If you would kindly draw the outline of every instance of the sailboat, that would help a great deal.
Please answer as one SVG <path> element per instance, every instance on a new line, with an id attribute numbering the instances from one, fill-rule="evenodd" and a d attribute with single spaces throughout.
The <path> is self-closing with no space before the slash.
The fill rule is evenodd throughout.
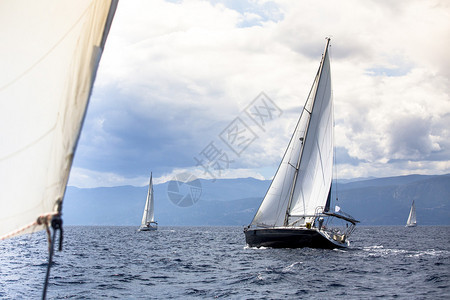
<path id="1" fill-rule="evenodd" d="M 410 211 L 406 224 L 406 227 L 413 227 L 417 226 L 416 217 L 416 213 L 414 200 L 413 200 Z"/>
<path id="2" fill-rule="evenodd" d="M 86 0 L 68 1 L 56 0 L 26 1 L 6 0 L 1 2 L 0 17 L 0 84 L 0 177 L 0 240 L 45 229 L 49 237 L 49 260 L 46 279 L 48 279 L 56 232 L 60 232 L 60 243 L 62 232 L 62 205 L 68 179 L 87 106 L 97 70 L 117 5 L 117 0 Z M 43 299 L 44 298 L 47 284 L 45 284 Z M 49 229 L 53 229 L 52 237 Z"/>
<path id="3" fill-rule="evenodd" d="M 138 231 L 148 231 L 157 230 L 157 223 L 154 219 L 154 196 L 152 178 L 152 173 L 151 173 L 147 197 L 143 214 L 141 225 Z"/>
<path id="4" fill-rule="evenodd" d="M 296 248 L 301 247 L 324 248 L 344 248 L 349 245 L 348 237 L 354 230 L 357 220 L 345 213 L 337 205 L 334 211 L 330 210 L 333 161 L 333 110 L 329 54 L 328 52 L 330 39 L 327 38 L 326 46 L 310 92 L 286 151 L 268 190 L 250 225 L 244 228 L 247 246 L 253 247 Z M 342 228 L 330 226 L 336 221 L 343 222 Z"/>

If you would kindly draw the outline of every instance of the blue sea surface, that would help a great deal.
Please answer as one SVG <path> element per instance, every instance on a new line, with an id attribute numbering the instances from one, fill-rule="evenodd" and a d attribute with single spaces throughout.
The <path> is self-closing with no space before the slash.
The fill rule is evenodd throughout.
<path id="1" fill-rule="evenodd" d="M 73 299 L 188 299 L 192 298 L 259 299 L 366 299 L 378 297 L 408 299 L 450 299 L 450 226 L 420 226 L 413 228 L 406 228 L 402 226 L 358 227 L 351 239 L 351 247 L 346 250 L 246 248 L 242 227 L 161 227 L 155 232 L 137 232 L 137 227 L 66 227 L 64 232 L 64 246 L 62 252 L 55 252 L 47 298 L 52 299 L 68 298 Z M 40 299 L 47 265 L 47 245 L 45 233 L 40 232 L 31 235 L 18 237 L 0 242 L 0 299 Z"/>

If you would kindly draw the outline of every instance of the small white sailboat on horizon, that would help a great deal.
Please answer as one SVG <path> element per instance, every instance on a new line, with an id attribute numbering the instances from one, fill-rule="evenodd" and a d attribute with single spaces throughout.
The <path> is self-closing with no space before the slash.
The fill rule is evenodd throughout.
<path id="1" fill-rule="evenodd" d="M 145 206 L 142 219 L 141 225 L 138 231 L 152 231 L 157 230 L 157 223 L 154 219 L 154 195 L 152 179 L 152 172 L 151 174 L 149 184 L 148 192 Z"/>
<path id="2" fill-rule="evenodd" d="M 415 205 L 414 200 L 413 200 L 410 211 L 405 227 L 415 227 L 417 226 L 416 215 Z"/>
<path id="3" fill-rule="evenodd" d="M 348 238 L 353 231 L 358 221 L 349 215 L 344 213 L 336 205 L 335 212 L 330 211 L 332 177 L 333 169 L 333 109 L 329 55 L 328 51 L 330 39 L 328 38 L 318 71 L 298 122 L 286 151 L 271 184 L 261 204 L 250 225 L 244 228 L 246 243 L 251 247 L 297 248 L 301 247 L 322 248 L 344 248 L 349 245 Z M 346 225 L 341 228 L 331 226 L 337 219 Z"/>

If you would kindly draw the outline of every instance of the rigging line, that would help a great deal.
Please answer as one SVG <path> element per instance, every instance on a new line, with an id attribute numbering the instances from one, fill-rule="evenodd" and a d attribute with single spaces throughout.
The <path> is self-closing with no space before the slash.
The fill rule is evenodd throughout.
<path id="1" fill-rule="evenodd" d="M 52 212 L 54 213 L 50 213 L 39 216 L 37 220 L 22 227 L 16 230 L 4 235 L 0 237 L 0 240 L 4 240 L 20 234 L 24 231 L 32 227 L 44 224 L 47 219 L 53 216 L 58 213 Z"/>
<path id="2" fill-rule="evenodd" d="M 336 147 L 334 147 L 334 161 L 335 177 L 335 187 L 336 201 L 338 201 L 338 173 L 336 159 Z"/>
<path id="3" fill-rule="evenodd" d="M 312 115 L 315 105 L 316 101 L 317 93 L 321 80 L 324 65 L 326 56 L 327 56 L 330 38 L 327 38 L 327 43 L 323 54 L 321 60 L 319 68 L 312 87 L 308 96 L 308 99 L 305 105 L 308 104 L 312 91 L 313 93 L 311 100 L 313 101 L 311 105 L 311 113 L 309 114 L 309 118 L 306 125 L 306 129 L 304 135 L 304 143 L 308 136 L 308 132 L 311 121 Z M 297 168 L 294 174 L 294 179 L 292 183 L 284 222 L 285 226 L 289 225 L 288 224 L 291 207 L 293 196 L 294 194 L 295 184 L 297 180 L 300 163 L 303 155 L 303 151 L 306 144 L 302 144 L 297 162 Z M 305 203 L 303 199 L 303 206 L 305 206 Z M 301 118 L 303 114 L 303 111 L 300 117 Z"/>
<path id="4" fill-rule="evenodd" d="M 253 223 L 261 208 L 264 201 L 269 194 L 269 191 L 271 191 L 274 180 L 277 176 L 279 171 L 280 171 L 284 161 L 288 154 L 291 158 L 292 156 L 292 150 L 294 142 L 294 139 L 300 125 L 300 121 L 302 120 L 303 112 L 303 108 L 300 115 L 300 117 L 297 122 L 295 129 L 289 141 L 289 143 L 283 155 L 283 157 L 271 182 L 269 187 L 266 192 L 262 201 L 254 216 L 250 225 L 253 224 Z M 280 213 L 277 216 L 277 220 L 281 212 L 280 208 L 285 204 L 280 202 L 282 201 L 278 201 L 277 209 Z M 284 184 L 283 184 L 283 188 L 281 193 L 280 196 L 280 200 L 284 189 Z M 286 174 L 285 174 L 283 179 L 283 183 L 284 183 L 286 179 Z M 287 164 L 291 165 L 290 164 L 289 162 L 290 158 L 289 159 L 287 163 Z M 314 83 L 311 89 L 312 90 L 314 86 Z M 305 106 L 308 102 L 308 99 L 305 104 Z M 314 82 L 316 79 L 315 77 Z M 281 176 L 281 172 L 280 175 L 278 176 Z M 309 100 L 309 95 L 308 98 Z"/>
<path id="5" fill-rule="evenodd" d="M 47 289 L 48 285 L 51 266 L 53 262 L 54 245 L 56 241 L 56 233 L 59 229 L 60 233 L 59 244 L 59 251 L 61 251 L 62 245 L 62 236 L 63 232 L 62 227 L 62 220 L 59 214 L 57 214 L 52 218 L 51 225 L 53 230 L 53 234 L 50 242 L 49 249 L 49 258 L 47 268 L 42 297 L 42 300 L 45 300 L 46 298 Z"/>
<path id="6" fill-rule="evenodd" d="M 338 177 L 337 161 L 336 152 L 336 147 L 334 143 L 336 130 L 335 129 L 335 117 L 334 119 L 335 113 L 335 108 L 333 104 L 332 106 L 333 126 L 333 163 L 335 175 L 334 174 L 335 188 L 336 202 L 338 199 L 338 181 L 337 183 Z M 333 61 L 333 49 L 331 43 L 330 45 L 329 50 L 330 66 Z M 334 98 L 333 83 L 332 85 L 331 83 L 331 96 L 333 100 Z"/>
<path id="7" fill-rule="evenodd" d="M 37 221 L 35 221 L 22 227 L 10 233 L 4 235 L 0 237 L 0 240 L 4 240 L 20 234 L 22 232 L 32 227 L 37 225 Z"/>

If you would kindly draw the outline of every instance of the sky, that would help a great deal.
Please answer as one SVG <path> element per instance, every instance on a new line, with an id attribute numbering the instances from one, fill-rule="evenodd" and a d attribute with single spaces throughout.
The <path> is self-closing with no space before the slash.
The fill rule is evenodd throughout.
<path id="1" fill-rule="evenodd" d="M 69 181 L 70 186 L 89 187 L 130 185 L 145 186 L 152 171 L 155 184 L 165 182 L 184 172 L 207 179 L 254 177 L 260 179 L 272 179 L 281 160 L 307 97 L 319 65 L 327 37 L 332 37 L 330 50 L 335 122 L 336 174 L 339 179 L 396 176 L 414 174 L 450 174 L 450 55 L 450 5 L 448 1 L 423 0 L 393 1 L 348 0 L 340 1 L 161 1 L 144 1 L 126 0 L 119 3 L 100 64 Z M 247 134 L 229 136 L 232 129 Z M 256 110 L 259 118 L 249 112 Z"/>

